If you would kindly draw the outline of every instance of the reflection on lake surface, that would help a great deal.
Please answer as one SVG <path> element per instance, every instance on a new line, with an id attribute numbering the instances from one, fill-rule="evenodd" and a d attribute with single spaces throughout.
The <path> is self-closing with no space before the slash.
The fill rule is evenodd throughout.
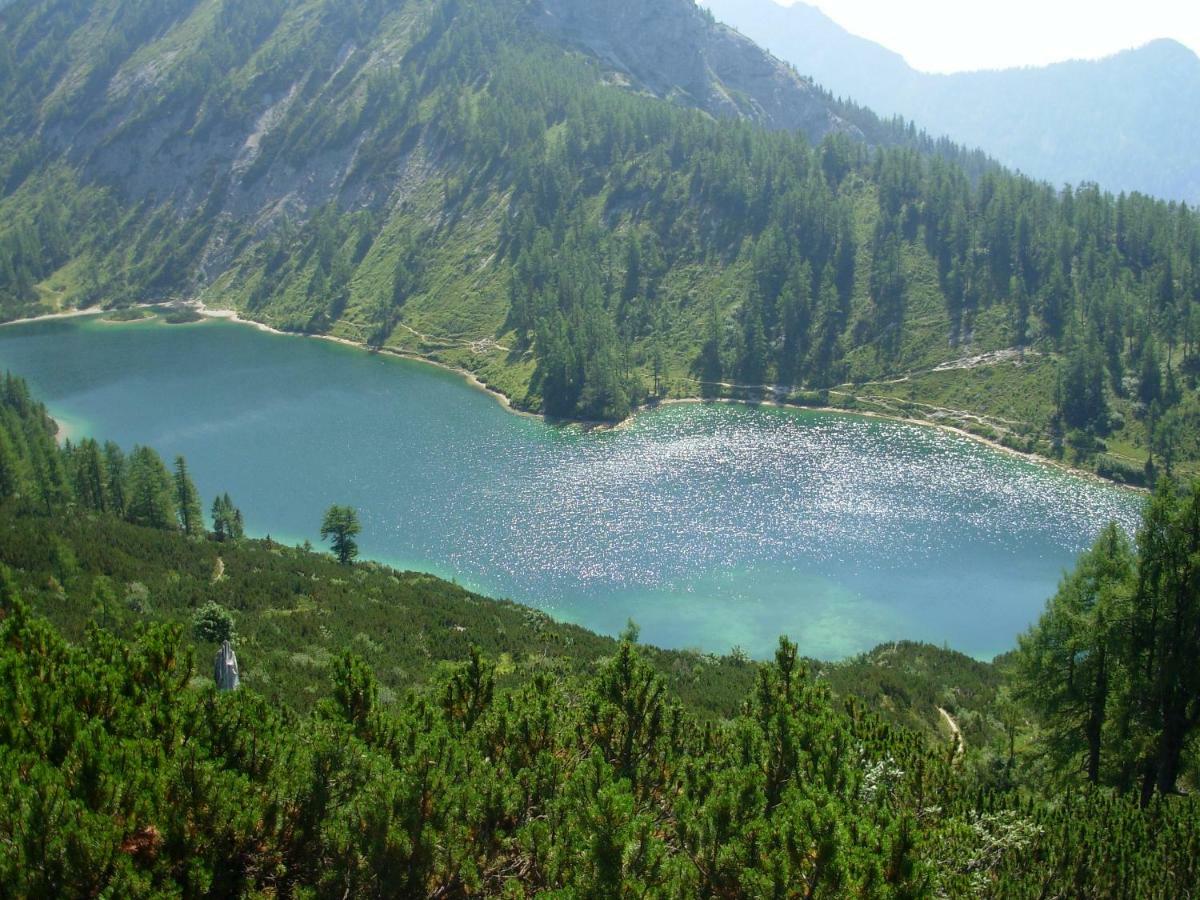
<path id="1" fill-rule="evenodd" d="M 631 616 L 647 642 L 723 652 L 737 644 L 758 657 L 770 654 L 779 633 L 788 632 L 811 656 L 841 657 L 899 637 L 931 641 L 984 657 L 1007 649 L 1038 613 L 1064 570 L 1110 518 L 1135 526 L 1140 496 L 1018 458 L 936 429 L 845 415 L 718 404 L 667 406 L 616 430 L 586 432 L 513 415 L 451 372 L 325 342 L 273 335 L 228 322 L 110 324 L 90 317 L 0 328 L 0 365 L 22 375 L 74 433 L 154 446 L 166 457 L 184 453 L 204 495 L 228 490 L 246 514 L 249 531 L 293 542 L 316 538 L 323 509 L 335 501 L 360 508 L 363 555 L 451 577 L 491 595 L 511 597 L 601 632 L 616 633 Z"/>

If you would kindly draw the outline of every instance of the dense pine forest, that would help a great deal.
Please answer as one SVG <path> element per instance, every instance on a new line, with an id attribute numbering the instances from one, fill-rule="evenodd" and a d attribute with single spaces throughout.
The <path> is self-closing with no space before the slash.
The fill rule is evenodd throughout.
<path id="1" fill-rule="evenodd" d="M 1113 197 L 1094 185 L 1055 187 L 1004 171 L 983 158 L 834 100 L 763 55 L 762 62 L 822 124 L 806 133 L 779 130 L 752 111 L 710 111 L 693 85 L 663 89 L 590 53 L 587 32 L 565 36 L 544 23 L 576 9 L 569 0 L 254 3 L 182 0 L 165 4 L 14 2 L 0 10 L 0 308 L 8 318 L 76 305 L 195 297 L 287 330 L 329 333 L 466 367 L 520 405 L 565 418 L 616 420 L 661 397 L 719 395 L 860 408 L 954 424 L 1014 448 L 1054 456 L 1133 484 L 1196 471 L 1200 224 L 1191 209 L 1138 195 Z M 672 0 L 657 14 L 713 45 L 729 35 L 685 0 Z M 625 15 L 633 0 L 606 0 L 598 19 Z"/>
<path id="2" fill-rule="evenodd" d="M 55 441 L 55 426 L 19 379 L 9 375 L 0 390 L 0 662 L 8 687 L 0 701 L 0 760 L 8 801 L 0 810 L 0 883 L 10 896 L 527 896 L 997 896 L 1179 897 L 1197 883 L 1200 813 L 1192 796 L 1200 699 L 1192 651 L 1200 637 L 1196 547 L 1200 545 L 1200 488 L 1181 493 L 1163 478 L 1134 543 L 1114 528 L 1104 530 L 1014 652 L 989 665 L 921 644 L 892 644 L 843 663 L 809 663 L 783 638 L 771 663 L 638 647 L 635 625 L 617 642 L 422 575 L 244 537 L 232 499 L 221 494 L 206 517 L 181 459 L 171 472 L 151 449 Z M 216 637 L 230 635 L 243 662 L 243 687 L 218 694 L 205 671 Z"/>

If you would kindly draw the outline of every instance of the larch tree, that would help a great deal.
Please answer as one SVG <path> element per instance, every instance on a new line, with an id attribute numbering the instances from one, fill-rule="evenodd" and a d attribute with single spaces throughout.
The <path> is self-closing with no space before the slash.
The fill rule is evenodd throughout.
<path id="1" fill-rule="evenodd" d="M 244 525 L 241 511 L 234 505 L 228 493 L 224 493 L 213 500 L 212 511 L 213 531 L 218 541 L 237 541 L 244 537 Z"/>
<path id="2" fill-rule="evenodd" d="M 172 478 L 159 456 L 152 448 L 136 446 L 129 456 L 127 520 L 134 524 L 161 529 L 177 528 L 177 508 L 176 489 Z"/>
<path id="3" fill-rule="evenodd" d="M 1107 721 L 1117 692 L 1122 686 L 1122 640 L 1129 626 L 1134 579 L 1134 556 L 1127 538 L 1116 523 L 1110 523 L 1071 573 L 1065 577 L 1036 625 L 1021 637 L 1018 658 L 1018 695 L 1031 705 L 1042 727 L 1042 739 L 1049 756 L 1061 769 L 1070 770 L 1081 762 L 1088 780 L 1095 784 L 1101 780 L 1102 751 Z"/>
<path id="4" fill-rule="evenodd" d="M 321 527 L 321 539 L 330 541 L 332 550 L 341 564 L 348 564 L 358 555 L 358 548 L 354 538 L 362 531 L 355 508 L 347 506 L 332 505 L 326 512 Z"/>
<path id="5" fill-rule="evenodd" d="M 1200 481 L 1181 495 L 1168 479 L 1162 479 L 1146 510 L 1138 540 L 1139 560 L 1133 619 L 1130 629 L 1131 714 L 1135 726 L 1130 730 L 1153 738 L 1140 764 L 1143 802 L 1155 791 L 1161 794 L 1176 794 L 1185 748 L 1200 726 L 1200 667 L 1196 663 L 1196 650 L 1200 645 Z"/>
<path id="6" fill-rule="evenodd" d="M 183 456 L 176 456 L 174 477 L 178 520 L 182 531 L 190 537 L 201 537 L 206 533 L 199 494 L 190 476 Z"/>

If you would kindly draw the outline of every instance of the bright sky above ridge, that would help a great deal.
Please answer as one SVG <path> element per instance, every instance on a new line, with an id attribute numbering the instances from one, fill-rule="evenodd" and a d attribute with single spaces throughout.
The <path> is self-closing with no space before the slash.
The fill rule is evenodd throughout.
<path id="1" fill-rule="evenodd" d="M 1042 65 L 1063 60 L 1098 58 L 1160 38 L 1173 38 L 1200 54 L 1200 2 L 1189 0 L 1023 0 L 807 0 L 848 30 L 900 53 L 914 68 L 931 72 L 948 72 L 1029 65 Z M 796 0 L 775 0 L 785 6 Z"/>

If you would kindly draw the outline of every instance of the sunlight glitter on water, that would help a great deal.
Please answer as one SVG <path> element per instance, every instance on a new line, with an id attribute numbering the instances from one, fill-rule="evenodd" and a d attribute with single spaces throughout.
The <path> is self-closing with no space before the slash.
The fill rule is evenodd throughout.
<path id="1" fill-rule="evenodd" d="M 246 512 L 251 532 L 308 536 L 315 544 L 321 512 L 330 502 L 351 503 L 361 510 L 363 554 L 449 575 L 481 590 L 529 603 L 591 628 L 615 634 L 633 616 L 647 642 L 724 652 L 737 643 L 755 655 L 768 655 L 782 631 L 798 639 L 804 652 L 833 657 L 868 649 L 878 641 L 907 638 L 946 643 L 980 657 L 1005 650 L 1036 616 L 1064 570 L 1108 519 L 1134 529 L 1142 498 L 932 428 L 846 415 L 718 404 L 665 406 L 617 430 L 589 432 L 512 416 L 453 376 L 429 367 L 217 322 L 183 329 L 96 327 L 76 320 L 45 327 L 0 330 L 0 364 L 26 375 L 55 411 L 101 438 L 154 445 L 166 456 L 185 453 L 202 492 L 229 491 Z"/>

